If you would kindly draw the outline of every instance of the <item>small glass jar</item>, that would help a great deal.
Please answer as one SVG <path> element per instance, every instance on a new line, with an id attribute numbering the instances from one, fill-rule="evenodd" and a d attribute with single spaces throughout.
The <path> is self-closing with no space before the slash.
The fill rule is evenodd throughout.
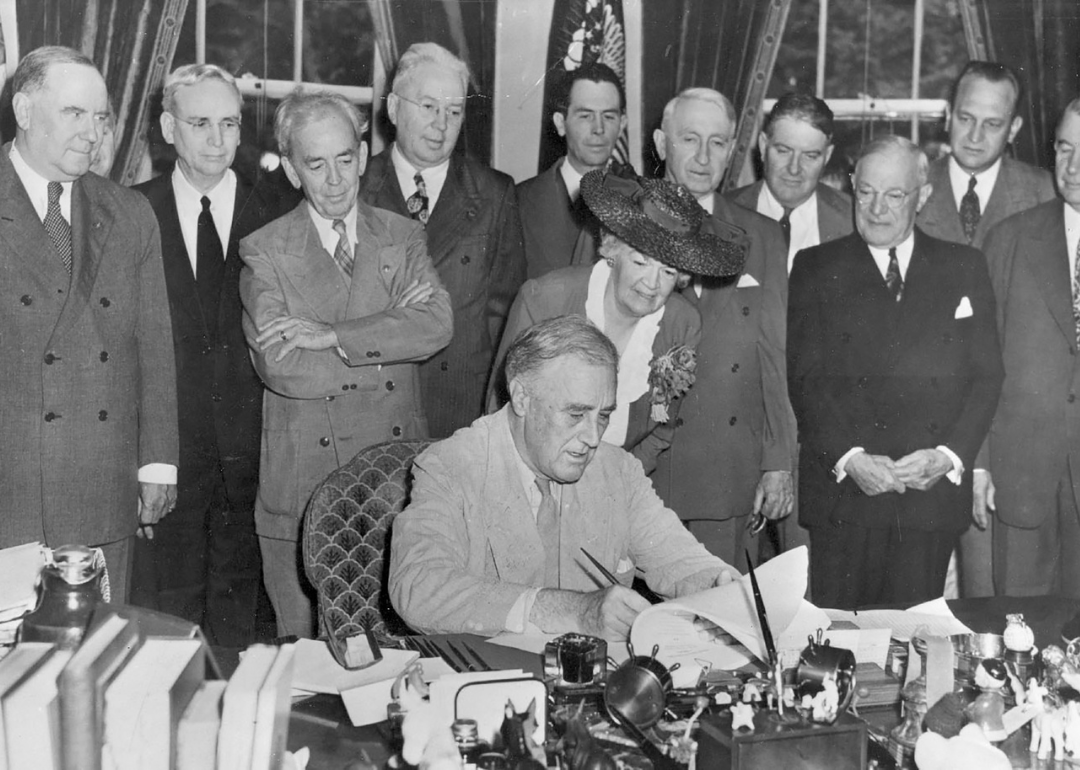
<path id="1" fill-rule="evenodd" d="M 19 635 L 19 642 L 45 642 L 55 644 L 61 649 L 74 649 L 81 641 L 89 624 L 93 611 L 101 600 L 101 583 L 104 566 L 98 550 L 80 545 L 66 545 L 53 550 L 51 563 L 42 569 L 41 596 L 38 607 L 24 618 Z"/>
<path id="2" fill-rule="evenodd" d="M 479 758 L 485 747 L 481 745 L 478 734 L 478 725 L 475 719 L 457 719 L 452 724 L 452 732 L 461 758 L 463 770 L 477 770 Z"/>

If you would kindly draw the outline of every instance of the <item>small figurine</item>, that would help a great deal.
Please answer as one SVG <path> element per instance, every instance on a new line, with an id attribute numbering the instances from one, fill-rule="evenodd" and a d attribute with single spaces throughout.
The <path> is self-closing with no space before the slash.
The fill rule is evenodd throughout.
<path id="1" fill-rule="evenodd" d="M 588 730 L 582 716 L 583 702 L 579 706 L 575 715 L 569 719 L 557 746 L 569 770 L 616 770 L 617 766 L 615 761 L 597 742 Z"/>
<path id="2" fill-rule="evenodd" d="M 402 735 L 403 743 L 401 755 L 406 763 L 417 766 L 423 770 L 459 770 L 461 766 L 461 757 L 450 727 L 444 724 L 441 728 L 436 724 L 435 707 L 421 696 L 420 692 L 409 686 L 405 686 L 401 689 L 399 702 L 404 712 L 404 718 L 402 724 Z"/>
<path id="3" fill-rule="evenodd" d="M 1050 755 L 1051 744 L 1056 762 L 1064 759 L 1065 727 L 1068 712 L 1058 695 L 1031 679 L 1027 701 L 1040 709 L 1032 721 L 1030 751 L 1035 752 L 1040 760 L 1046 760 Z"/>
<path id="4" fill-rule="evenodd" d="M 828 672 L 822 679 L 822 690 L 813 696 L 811 703 L 811 719 L 816 722 L 831 724 L 838 717 L 839 701 L 839 695 L 834 672 Z"/>
<path id="5" fill-rule="evenodd" d="M 546 755 L 543 748 L 535 743 L 534 736 L 537 729 L 536 710 L 536 701 L 534 697 L 525 712 L 516 712 L 512 701 L 508 700 L 504 710 L 504 720 L 500 729 L 500 733 L 512 770 L 529 770 L 546 768 Z"/>
<path id="6" fill-rule="evenodd" d="M 1003 639 L 1006 649 L 1018 652 L 1029 652 L 1034 646 L 1034 632 L 1025 622 L 1022 614 L 1006 614 L 1007 625 L 1003 633 Z"/>
<path id="7" fill-rule="evenodd" d="M 917 767 L 921 770 L 1011 770 L 1012 765 L 1007 755 L 989 742 L 977 724 L 968 724 L 961 730 L 959 735 L 948 739 L 934 732 L 924 732 L 916 742 L 914 759 Z"/>
<path id="8" fill-rule="evenodd" d="M 742 694 L 742 701 L 745 705 L 762 701 L 762 696 L 758 684 L 754 682 L 747 682 L 744 686 Z"/>
<path id="9" fill-rule="evenodd" d="M 748 702 L 735 704 L 732 708 L 732 731 L 734 732 L 744 727 L 753 733 L 755 728 L 754 721 L 754 709 Z"/>
<path id="10" fill-rule="evenodd" d="M 980 726 L 987 739 L 993 742 L 1003 741 L 1008 735 L 1003 720 L 1005 709 L 1005 700 L 1001 691 L 1007 682 L 1008 677 L 1004 662 L 995 658 L 988 658 L 981 661 L 976 669 L 975 683 L 982 691 L 964 711 L 969 719 Z"/>
<path id="11" fill-rule="evenodd" d="M 717 692 L 714 696 L 714 700 L 715 704 L 720 706 L 731 705 L 733 702 L 732 696 L 727 690 Z"/>

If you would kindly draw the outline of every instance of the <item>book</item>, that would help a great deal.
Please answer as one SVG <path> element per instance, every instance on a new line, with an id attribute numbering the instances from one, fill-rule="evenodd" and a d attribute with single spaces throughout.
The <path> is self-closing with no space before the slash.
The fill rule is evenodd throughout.
<path id="1" fill-rule="evenodd" d="M 52 648 L 35 666 L 0 699 L 3 716 L 9 770 L 53 770 L 61 767 L 59 712 L 57 679 L 61 670 L 71 657 L 72 651 Z"/>
<path id="2" fill-rule="evenodd" d="M 136 625 L 124 618 L 111 613 L 92 626 L 85 638 L 59 676 L 62 759 L 63 770 L 101 770 L 101 759 L 104 733 L 104 694 L 107 686 L 137 649 L 141 642 Z"/>
<path id="3" fill-rule="evenodd" d="M 279 770 L 282 766 L 286 747 L 291 699 L 291 684 L 294 667 L 295 644 L 287 644 L 279 647 L 276 657 L 258 693 L 251 765 L 252 770 Z"/>
<path id="4" fill-rule="evenodd" d="M 205 770 L 214 768 L 216 763 L 218 736 L 221 722 L 222 698 L 227 684 L 225 680 L 207 680 L 201 684 L 181 716 L 177 729 L 175 770 Z"/>
<path id="5" fill-rule="evenodd" d="M 45 657 L 51 652 L 53 645 L 46 643 L 24 643 L 16 647 L 0 661 L 0 770 L 7 770 L 8 766 L 7 755 L 7 748 L 3 718 L 3 704 L 5 696 L 42 662 Z"/>
<path id="6" fill-rule="evenodd" d="M 181 715 L 202 682 L 205 674 L 205 647 L 198 639 L 150 638 L 145 641 L 105 690 L 104 742 L 102 752 L 102 767 L 120 770 L 170 770 L 174 762 L 177 726 Z"/>
<path id="7" fill-rule="evenodd" d="M 251 766 L 259 691 L 276 659 L 279 648 L 266 645 L 252 645 L 243 655 L 239 665 L 228 682 L 223 697 L 222 718 L 218 741 L 217 767 L 223 770 L 245 770 Z"/>

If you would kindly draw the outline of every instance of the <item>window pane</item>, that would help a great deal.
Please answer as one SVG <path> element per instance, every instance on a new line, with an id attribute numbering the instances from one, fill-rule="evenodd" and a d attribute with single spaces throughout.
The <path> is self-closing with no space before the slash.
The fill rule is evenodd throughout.
<path id="1" fill-rule="evenodd" d="M 368 3 L 360 0 L 307 0 L 304 7 L 304 36 L 303 81 L 339 85 L 370 86 L 373 78 L 372 68 L 375 43 L 373 24 Z"/>

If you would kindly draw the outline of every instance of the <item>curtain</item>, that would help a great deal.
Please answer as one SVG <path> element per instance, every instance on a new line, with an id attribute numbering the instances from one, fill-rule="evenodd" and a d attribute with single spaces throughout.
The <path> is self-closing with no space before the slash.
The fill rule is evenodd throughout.
<path id="1" fill-rule="evenodd" d="M 1074 0 L 976 0 L 977 16 L 986 45 L 988 59 L 1005 63 L 1016 71 L 1027 94 L 1021 101 L 1020 113 L 1026 123 L 1014 143 L 1017 158 L 1044 168 L 1052 168 L 1054 135 L 1059 117 L 1068 102 L 1080 95 L 1080 5 Z"/>
<path id="2" fill-rule="evenodd" d="M 660 125 L 664 105 L 672 96 L 689 87 L 707 87 L 720 91 L 732 101 L 739 115 L 736 146 L 724 184 L 725 189 L 735 186 L 746 155 L 752 147 L 766 86 L 769 82 L 791 0 L 682 0 L 678 3 L 643 3 L 643 25 L 645 30 L 643 71 L 647 74 L 643 87 L 643 136 L 650 136 Z M 658 172 L 661 164 L 653 146 L 644 152 L 647 171 Z"/>
<path id="3" fill-rule="evenodd" d="M 434 42 L 445 47 L 468 64 L 471 75 L 465 120 L 456 151 L 468 153 L 481 162 L 490 163 L 491 154 L 493 105 L 490 98 L 494 86 L 496 2 L 461 2 L 457 0 L 373 0 L 372 14 L 381 57 L 388 73 L 388 91 L 400 55 L 416 42 Z"/>
<path id="4" fill-rule="evenodd" d="M 18 33 L 21 54 L 44 45 L 63 45 L 77 49 L 94 60 L 104 76 L 116 116 L 116 153 L 111 178 L 122 184 L 133 184 L 146 149 L 151 97 L 160 87 L 171 66 L 187 0 L 17 0 Z"/>

